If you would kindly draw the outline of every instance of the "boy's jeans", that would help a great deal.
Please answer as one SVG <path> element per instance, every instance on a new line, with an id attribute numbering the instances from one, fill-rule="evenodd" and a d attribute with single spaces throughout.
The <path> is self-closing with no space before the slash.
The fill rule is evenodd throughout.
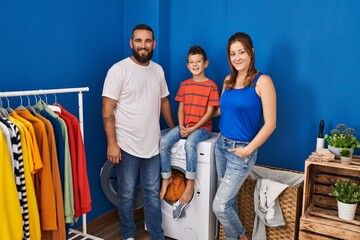
<path id="1" fill-rule="evenodd" d="M 186 159 L 186 176 L 185 174 L 186 179 L 196 179 L 197 161 L 197 144 L 211 137 L 211 133 L 204 129 L 198 129 L 192 133 L 188 136 L 185 143 Z M 160 145 L 161 172 L 162 178 L 167 179 L 171 177 L 171 150 L 175 143 L 181 139 L 180 130 L 179 126 L 176 126 L 168 132 L 165 136 L 161 138 Z"/>
<path id="2" fill-rule="evenodd" d="M 249 143 L 230 140 L 219 133 L 215 148 L 215 153 L 216 165 L 219 182 L 219 186 L 214 199 L 212 208 L 214 213 L 223 226 L 226 234 L 226 239 L 237 239 L 245 233 L 245 229 L 239 218 L 237 210 L 237 195 L 244 181 L 245 181 L 256 161 L 257 155 L 257 149 L 245 159 L 236 155 L 235 153 L 227 151 L 230 149 L 245 146 Z"/>

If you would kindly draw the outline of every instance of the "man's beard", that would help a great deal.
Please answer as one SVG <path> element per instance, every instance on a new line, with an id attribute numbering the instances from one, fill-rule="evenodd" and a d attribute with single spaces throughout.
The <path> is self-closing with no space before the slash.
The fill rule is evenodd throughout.
<path id="1" fill-rule="evenodd" d="M 153 50 L 149 51 L 147 55 L 145 56 L 140 55 L 133 47 L 132 49 L 132 54 L 134 57 L 138 62 L 143 64 L 149 62 L 151 59 L 153 55 Z M 140 48 L 139 50 L 141 50 Z"/>

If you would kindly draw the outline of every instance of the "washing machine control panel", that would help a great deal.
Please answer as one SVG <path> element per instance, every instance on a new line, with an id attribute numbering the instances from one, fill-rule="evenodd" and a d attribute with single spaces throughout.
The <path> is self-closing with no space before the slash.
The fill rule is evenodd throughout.
<path id="1" fill-rule="evenodd" d="M 171 157 L 176 158 L 185 159 L 186 157 L 185 146 L 184 148 L 185 144 L 185 140 L 182 139 L 178 141 L 171 149 Z"/>

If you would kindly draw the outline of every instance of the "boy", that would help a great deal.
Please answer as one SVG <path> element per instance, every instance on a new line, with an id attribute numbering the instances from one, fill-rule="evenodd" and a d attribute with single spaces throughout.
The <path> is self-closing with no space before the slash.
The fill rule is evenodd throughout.
<path id="1" fill-rule="evenodd" d="M 168 187 L 172 183 L 170 162 L 171 154 L 171 149 L 174 144 L 182 138 L 186 138 L 185 148 L 186 154 L 186 172 L 185 176 L 187 180 L 185 189 L 178 202 L 185 206 L 191 200 L 195 183 L 197 162 L 197 146 L 200 142 L 210 138 L 212 130 L 212 116 L 215 108 L 219 106 L 219 96 L 217 84 L 205 76 L 205 70 L 209 63 L 205 51 L 199 46 L 194 46 L 189 49 L 187 60 L 187 67 L 192 74 L 192 78 L 186 80 L 182 82 L 175 98 L 175 100 L 179 102 L 178 115 L 179 126 L 172 129 L 161 139 L 160 143 L 161 173 L 163 179 L 160 194 L 160 198 L 164 198 Z"/>

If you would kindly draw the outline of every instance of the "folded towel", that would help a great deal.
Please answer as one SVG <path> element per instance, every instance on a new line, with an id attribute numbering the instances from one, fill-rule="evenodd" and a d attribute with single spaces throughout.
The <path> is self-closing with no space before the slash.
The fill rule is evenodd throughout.
<path id="1" fill-rule="evenodd" d="M 182 204 L 179 200 L 173 204 L 173 217 L 176 221 L 178 219 L 186 216 L 184 211 L 187 204 Z"/>

